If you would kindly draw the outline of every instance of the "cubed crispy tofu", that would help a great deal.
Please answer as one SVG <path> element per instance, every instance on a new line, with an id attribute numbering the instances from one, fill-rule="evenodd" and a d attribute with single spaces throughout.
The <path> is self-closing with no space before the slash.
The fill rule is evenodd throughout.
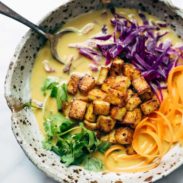
<path id="1" fill-rule="evenodd" d="M 69 102 L 64 102 L 62 107 L 62 111 L 65 116 L 68 116 L 69 114 L 71 103 Z"/>
<path id="2" fill-rule="evenodd" d="M 96 130 L 97 128 L 97 123 L 92 123 L 86 120 L 84 120 L 84 124 L 87 129 L 92 130 Z"/>
<path id="3" fill-rule="evenodd" d="M 127 102 L 135 93 L 130 89 L 128 89 L 126 94 L 125 101 Z"/>
<path id="4" fill-rule="evenodd" d="M 153 91 L 152 93 L 151 89 L 148 90 L 144 93 L 138 96 L 140 97 L 142 101 L 146 101 L 151 99 L 153 95 Z"/>
<path id="5" fill-rule="evenodd" d="M 118 90 L 124 93 L 125 95 L 127 90 L 131 84 L 131 82 L 129 78 L 125 76 L 116 76 L 114 82 L 112 84 L 111 88 Z"/>
<path id="6" fill-rule="evenodd" d="M 121 107 L 124 106 L 124 97 L 125 99 L 124 93 L 123 93 L 120 91 L 113 89 L 109 89 L 107 95 L 105 99 L 105 101 L 109 102 L 111 104 L 121 106 Z"/>
<path id="7" fill-rule="evenodd" d="M 79 82 L 79 88 L 81 92 L 85 94 L 89 92 L 90 90 L 94 88 L 95 84 L 95 79 L 91 76 L 87 74 L 81 78 Z"/>
<path id="8" fill-rule="evenodd" d="M 124 64 L 123 70 L 123 74 L 129 78 L 131 80 L 135 79 L 136 78 L 140 77 L 140 71 L 135 68 L 132 64 Z"/>
<path id="9" fill-rule="evenodd" d="M 149 92 L 150 88 L 149 84 L 147 82 L 143 76 L 142 76 L 140 77 L 139 77 L 135 79 L 133 79 L 132 84 L 135 89 L 138 93 L 140 95 L 145 94 L 143 93 Z"/>
<path id="10" fill-rule="evenodd" d="M 97 128 L 101 131 L 107 133 L 113 130 L 116 123 L 116 121 L 109 116 L 106 116 L 100 115 L 97 120 Z"/>
<path id="11" fill-rule="evenodd" d="M 125 107 L 121 108 L 117 107 L 113 107 L 111 110 L 111 117 L 116 120 L 121 121 L 122 121 L 122 120 L 126 113 L 126 108 Z"/>
<path id="12" fill-rule="evenodd" d="M 126 148 L 126 152 L 129 156 L 130 155 L 136 154 L 135 150 L 133 149 L 132 145 L 130 145 Z"/>
<path id="13" fill-rule="evenodd" d="M 101 90 L 96 88 L 92 89 L 90 92 L 89 90 L 88 96 L 89 100 L 93 100 L 91 101 L 96 100 L 104 100 L 106 98 L 107 94 Z"/>
<path id="14" fill-rule="evenodd" d="M 122 74 L 122 70 L 124 62 L 122 59 L 118 58 L 116 58 L 112 63 L 110 71 L 111 76 L 112 75 L 118 75 Z"/>
<path id="15" fill-rule="evenodd" d="M 90 101 L 89 100 L 88 96 L 84 95 L 80 95 L 80 93 L 77 97 L 76 95 L 76 99 L 79 100 L 86 102 Z"/>
<path id="16" fill-rule="evenodd" d="M 68 93 L 73 94 L 71 95 L 75 95 L 76 94 L 78 90 L 78 86 L 80 79 L 80 77 L 78 75 L 74 74 L 72 75 L 71 76 L 71 77 L 67 85 L 67 89 Z"/>
<path id="17" fill-rule="evenodd" d="M 132 127 L 134 127 L 140 122 L 142 118 L 142 114 L 140 109 L 138 108 L 136 108 L 136 109 L 132 111 L 128 111 L 125 116 L 122 122 L 122 124 L 129 125 Z"/>
<path id="18" fill-rule="evenodd" d="M 106 141 L 111 143 L 114 144 L 116 143 L 115 134 L 115 130 L 111 131 L 110 133 L 100 137 L 101 142 L 102 141 Z"/>
<path id="19" fill-rule="evenodd" d="M 132 143 L 133 137 L 133 130 L 127 127 L 123 127 L 116 129 L 115 134 L 115 138 L 117 142 L 118 143 L 123 145 L 130 144 Z"/>
<path id="20" fill-rule="evenodd" d="M 83 120 L 85 113 L 87 105 L 87 103 L 83 101 L 79 100 L 73 100 L 73 103 L 72 101 L 69 113 L 69 117 L 73 119 L 79 120 Z"/>
<path id="21" fill-rule="evenodd" d="M 93 102 L 93 106 L 94 114 L 99 115 L 108 115 L 109 113 L 110 107 L 110 103 L 106 102 L 107 101 L 96 100 Z"/>
<path id="22" fill-rule="evenodd" d="M 87 108 L 86 114 L 85 115 L 85 119 L 90 122 L 95 122 L 96 118 L 95 113 L 94 115 L 93 104 L 89 104 Z"/>
<path id="23" fill-rule="evenodd" d="M 131 98 L 129 98 L 126 105 L 126 109 L 130 111 L 134 110 L 141 102 L 141 100 L 138 96 L 137 94 L 133 94 L 135 95 L 131 96 Z"/>
<path id="24" fill-rule="evenodd" d="M 109 70 L 109 68 L 107 67 L 101 67 L 97 81 L 97 85 L 99 85 L 103 84 L 107 77 Z"/>
<path id="25" fill-rule="evenodd" d="M 145 102 L 142 104 L 141 105 L 141 109 L 144 115 L 148 115 L 152 113 L 153 112 L 158 109 L 159 105 L 159 103 L 156 99 L 153 99 L 149 100 Z"/>
<path id="26" fill-rule="evenodd" d="M 108 77 L 104 83 L 102 84 L 101 89 L 106 92 L 108 92 L 110 88 L 112 88 L 113 85 L 115 81 L 115 77 Z"/>

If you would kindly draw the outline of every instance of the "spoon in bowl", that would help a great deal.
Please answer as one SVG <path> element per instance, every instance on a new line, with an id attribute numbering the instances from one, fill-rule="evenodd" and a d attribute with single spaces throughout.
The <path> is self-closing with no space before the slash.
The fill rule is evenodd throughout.
<path id="1" fill-rule="evenodd" d="M 0 1 L 0 13 L 9 17 L 27 26 L 39 34 L 45 37 L 45 38 L 49 40 L 50 44 L 51 53 L 53 57 L 54 58 L 62 64 L 65 64 L 64 60 L 60 57 L 56 48 L 57 48 L 57 44 L 60 38 L 65 34 L 74 32 L 77 33 L 81 33 L 84 27 L 80 30 L 74 27 L 68 27 L 54 34 L 49 33 L 44 31 L 43 29 L 36 25 L 31 22 L 19 14 L 17 13 L 6 5 L 4 4 Z M 106 5 L 110 4 L 111 0 L 101 0 L 101 4 L 102 2 L 106 7 Z M 88 30 L 91 28 L 91 24 L 87 26 L 85 26 L 86 30 Z"/>
<path id="2" fill-rule="evenodd" d="M 76 32 L 80 31 L 76 28 L 72 27 L 65 28 L 65 29 L 60 31 L 55 34 L 51 34 L 44 31 L 43 29 L 36 25 L 31 22 L 17 13 L 13 10 L 1 2 L 0 3 L 0 13 L 18 21 L 21 23 L 22 23 L 30 28 L 43 36 L 47 39 L 48 39 L 50 43 L 50 47 L 52 55 L 56 60 L 63 64 L 65 64 L 63 60 L 60 57 L 57 51 L 56 47 L 59 40 L 63 35 L 69 33 Z"/>

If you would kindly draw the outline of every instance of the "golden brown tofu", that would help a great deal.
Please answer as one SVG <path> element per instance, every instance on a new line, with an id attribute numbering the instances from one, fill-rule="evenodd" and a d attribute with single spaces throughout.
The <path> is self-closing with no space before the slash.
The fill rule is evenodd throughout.
<path id="1" fill-rule="evenodd" d="M 152 99 L 147 101 L 142 104 L 141 105 L 141 109 L 144 115 L 149 115 L 150 114 L 159 108 L 159 103 L 156 99 Z"/>
<path id="2" fill-rule="evenodd" d="M 62 107 L 62 111 L 65 116 L 68 116 L 69 115 L 70 107 L 71 106 L 70 102 L 64 102 Z"/>
<path id="3" fill-rule="evenodd" d="M 83 101 L 79 100 L 73 100 L 73 103 L 72 101 L 69 113 L 69 117 L 73 119 L 79 120 L 83 120 L 85 113 L 87 105 L 87 103 Z"/>
<path id="4" fill-rule="evenodd" d="M 95 84 L 95 79 L 91 76 L 87 74 L 81 78 L 79 82 L 79 89 L 81 92 L 82 93 L 86 94 L 87 93 L 92 89 L 94 88 Z"/>
<path id="5" fill-rule="evenodd" d="M 111 76 L 112 75 L 118 75 L 122 74 L 122 70 L 124 62 L 122 59 L 118 58 L 116 58 L 112 63 L 110 71 Z"/>
<path id="6" fill-rule="evenodd" d="M 109 70 L 109 68 L 107 67 L 101 67 L 97 81 L 97 85 L 99 85 L 103 84 L 107 77 Z"/>
<path id="7" fill-rule="evenodd" d="M 119 91 L 123 93 L 123 95 L 125 95 L 128 88 L 131 84 L 131 81 L 129 80 L 130 79 L 124 76 L 118 76 L 114 77 L 110 76 L 112 77 L 107 78 L 105 82 L 103 84 L 101 89 L 106 92 L 110 91 L 108 90 L 110 89 L 114 89 Z"/>
<path id="8" fill-rule="evenodd" d="M 109 116 L 106 116 L 100 115 L 97 120 L 97 128 L 101 131 L 107 133 L 113 130 L 116 123 L 116 121 Z"/>
<path id="9" fill-rule="evenodd" d="M 138 93 L 140 95 L 141 95 L 149 91 L 150 89 L 150 87 L 146 80 L 145 80 L 143 76 L 137 78 L 132 80 L 132 84 L 135 89 Z"/>
<path id="10" fill-rule="evenodd" d="M 107 94 L 101 90 L 96 88 L 92 89 L 90 92 L 89 90 L 88 96 L 89 100 L 104 100 L 106 98 Z"/>
<path id="11" fill-rule="evenodd" d="M 126 113 L 126 108 L 125 107 L 121 108 L 117 107 L 113 107 L 111 110 L 111 117 L 116 120 L 121 121 L 122 121 L 122 120 Z"/>
<path id="12" fill-rule="evenodd" d="M 100 137 L 101 142 L 102 141 L 106 141 L 111 143 L 114 144 L 116 143 L 115 134 L 115 130 L 111 131 L 110 133 Z"/>
<path id="13" fill-rule="evenodd" d="M 92 123 L 86 120 L 84 120 L 84 124 L 87 129 L 92 130 L 96 130 L 97 128 L 97 123 Z"/>
<path id="14" fill-rule="evenodd" d="M 84 95 L 79 95 L 75 97 L 77 98 L 75 99 L 80 100 L 86 102 L 90 101 L 89 100 L 88 96 Z"/>
<path id="15" fill-rule="evenodd" d="M 128 89 L 126 94 L 125 101 L 127 102 L 135 93 L 130 89 Z"/>
<path id="16" fill-rule="evenodd" d="M 134 127 L 140 122 L 142 118 L 142 114 L 140 109 L 138 108 L 136 108 L 136 109 L 132 111 L 128 111 L 125 116 L 122 122 L 122 124 L 129 125 L 133 127 Z"/>
<path id="17" fill-rule="evenodd" d="M 99 100 L 95 100 L 93 103 L 94 114 L 99 115 L 108 115 L 109 113 L 110 107 L 110 103 L 107 103 L 109 102 Z"/>
<path id="18" fill-rule="evenodd" d="M 130 155 L 136 154 L 135 150 L 133 149 L 132 145 L 130 145 L 126 148 L 126 152 L 129 156 Z"/>
<path id="19" fill-rule="evenodd" d="M 111 88 L 118 90 L 124 93 L 125 95 L 127 91 L 127 90 L 131 84 L 131 81 L 125 76 L 116 76 L 114 81 L 111 86 Z"/>
<path id="20" fill-rule="evenodd" d="M 85 119 L 90 122 L 95 122 L 96 118 L 95 113 L 94 115 L 93 104 L 89 104 L 87 108 L 86 114 L 85 115 Z"/>
<path id="21" fill-rule="evenodd" d="M 113 85 L 115 81 L 115 77 L 108 77 L 104 83 L 103 83 L 101 88 L 103 91 L 108 92 L 110 88 L 112 88 Z"/>
<path id="22" fill-rule="evenodd" d="M 67 89 L 68 93 L 73 94 L 71 95 L 75 95 L 76 94 L 78 90 L 78 86 L 80 79 L 80 77 L 78 75 L 74 74 L 72 75 L 71 75 L 70 79 L 67 85 Z"/>
<path id="23" fill-rule="evenodd" d="M 123 127 L 116 129 L 115 134 L 115 138 L 117 142 L 118 143 L 123 145 L 130 144 L 132 143 L 133 137 L 133 130 L 127 127 Z"/>
<path id="24" fill-rule="evenodd" d="M 152 93 L 151 89 L 148 90 L 144 93 L 138 96 L 143 100 L 141 101 L 146 101 L 151 99 L 153 95 L 153 91 Z"/>
<path id="25" fill-rule="evenodd" d="M 131 98 L 129 98 L 126 105 L 126 109 L 130 111 L 134 110 L 141 102 L 141 100 L 138 96 L 137 94 L 133 94 L 135 95 L 131 96 Z"/>
<path id="26" fill-rule="evenodd" d="M 131 80 L 135 79 L 136 78 L 140 77 L 140 71 L 135 68 L 132 64 L 124 64 L 123 70 L 123 74 Z"/>
<path id="27" fill-rule="evenodd" d="M 123 93 L 120 91 L 113 89 L 109 89 L 107 95 L 105 99 L 105 101 L 109 102 L 111 104 L 121 106 L 121 107 L 124 106 L 124 93 Z"/>

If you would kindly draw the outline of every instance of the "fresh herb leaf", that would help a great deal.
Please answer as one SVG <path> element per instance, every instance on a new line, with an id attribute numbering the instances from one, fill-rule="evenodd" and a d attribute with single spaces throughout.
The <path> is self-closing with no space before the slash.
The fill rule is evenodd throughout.
<path id="1" fill-rule="evenodd" d="M 55 115 L 52 115 L 46 120 L 45 125 L 45 129 L 47 136 L 47 142 L 49 149 L 50 147 L 48 142 L 51 142 L 52 144 L 51 150 L 61 157 L 60 158 L 61 162 L 65 164 L 66 166 L 73 165 L 84 164 L 85 168 L 90 169 L 94 171 L 98 171 L 102 169 L 103 166 L 101 161 L 95 158 L 93 158 L 89 157 L 90 154 L 97 151 L 98 149 L 102 149 L 101 151 L 105 149 L 106 149 L 106 143 L 105 145 L 100 142 L 97 138 L 95 132 L 89 130 L 85 128 L 83 124 L 81 123 L 79 127 L 74 126 L 75 123 L 72 121 L 59 114 Z M 80 132 L 74 133 L 69 133 L 72 131 L 76 129 L 76 128 L 80 128 Z"/>
<path id="2" fill-rule="evenodd" d="M 42 109 L 43 107 L 43 103 L 39 101 L 35 100 L 30 100 L 30 101 L 23 104 L 23 107 L 31 108 Z"/>
<path id="3" fill-rule="evenodd" d="M 75 122 L 67 118 L 66 118 L 62 115 L 58 113 L 58 114 L 51 115 L 46 119 L 44 123 L 44 127 L 46 134 L 48 138 L 49 139 L 53 139 L 55 137 L 60 136 L 58 135 L 66 131 L 74 126 Z"/>
<path id="4" fill-rule="evenodd" d="M 102 141 L 102 143 L 101 141 L 98 147 L 98 151 L 102 153 L 106 153 L 105 152 L 111 145 L 111 143 L 106 141 Z"/>
<path id="5" fill-rule="evenodd" d="M 68 99 L 67 89 L 67 85 L 65 83 L 61 84 L 59 83 L 57 78 L 50 77 L 46 79 L 42 87 L 42 91 L 45 96 L 47 90 L 50 90 L 51 94 L 50 95 L 51 97 L 56 99 L 57 105 L 58 110 L 61 110 L 64 102 L 66 102 Z"/>
<path id="6" fill-rule="evenodd" d="M 88 156 L 86 156 L 83 162 L 83 165 L 85 169 L 92 171 L 97 171 L 95 172 L 102 170 L 103 169 L 103 165 L 102 161 L 94 157 Z"/>
<path id="7" fill-rule="evenodd" d="M 63 109 L 62 108 L 63 102 L 67 101 L 68 99 L 67 90 L 67 86 L 65 83 L 57 87 L 57 93 L 56 98 L 58 111 L 59 110 Z"/>
<path id="8" fill-rule="evenodd" d="M 42 85 L 41 89 L 44 95 L 46 94 L 46 91 L 51 89 L 52 90 L 58 83 L 58 79 L 54 77 L 48 77 L 44 82 L 43 87 Z"/>

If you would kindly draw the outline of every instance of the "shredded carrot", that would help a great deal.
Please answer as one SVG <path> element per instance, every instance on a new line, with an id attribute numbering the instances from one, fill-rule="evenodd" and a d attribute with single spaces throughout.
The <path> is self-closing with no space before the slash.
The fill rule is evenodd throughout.
<path id="1" fill-rule="evenodd" d="M 136 127 L 134 133 L 133 139 L 132 146 L 136 153 L 137 154 L 131 155 L 125 154 L 125 147 L 118 145 L 113 145 L 107 150 L 105 154 L 105 158 L 104 162 L 106 166 L 110 171 L 119 172 L 133 172 L 146 171 L 156 167 L 160 164 L 162 156 L 167 153 L 174 143 L 179 143 L 183 145 L 183 66 L 177 66 L 172 69 L 169 74 L 167 82 L 167 92 L 160 106 L 159 110 L 150 115 L 142 120 Z M 137 161 L 137 163 L 133 165 L 126 167 L 122 166 L 125 161 Z M 113 158 L 114 162 L 118 162 L 118 164 L 114 166 L 109 159 Z M 144 136 L 143 143 L 140 142 L 140 139 Z M 122 152 L 118 154 L 115 152 Z"/>

